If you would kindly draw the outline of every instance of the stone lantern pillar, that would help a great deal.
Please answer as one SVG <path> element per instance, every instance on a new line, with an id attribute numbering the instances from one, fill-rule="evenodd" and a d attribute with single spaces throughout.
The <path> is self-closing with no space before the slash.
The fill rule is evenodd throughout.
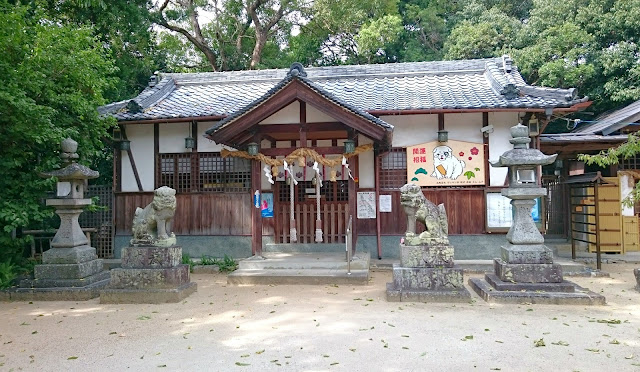
<path id="1" fill-rule="evenodd" d="M 510 143 L 515 147 L 500 156 L 498 161 L 490 163 L 495 167 L 508 167 L 509 186 L 501 191 L 502 195 L 510 199 L 514 212 L 513 222 L 506 236 L 507 243 L 501 247 L 501 257 L 494 260 L 494 273 L 486 274 L 484 280 L 477 278 L 470 279 L 469 284 L 481 297 L 490 302 L 506 302 L 519 303 L 524 301 L 534 303 L 573 304 L 583 304 L 588 305 L 605 303 L 604 297 L 579 287 L 573 283 L 564 280 L 561 265 L 554 263 L 552 251 L 544 245 L 544 238 L 538 229 L 531 215 L 532 208 L 536 203 L 535 198 L 546 196 L 546 190 L 540 186 L 538 170 L 540 166 L 551 164 L 556 160 L 557 155 L 546 155 L 536 149 L 529 149 L 530 140 L 528 127 L 519 124 L 512 127 Z"/>
<path id="2" fill-rule="evenodd" d="M 103 270 L 103 261 L 97 257 L 96 249 L 90 245 L 78 222 L 79 217 L 85 207 L 91 204 L 91 200 L 84 198 L 84 187 L 86 180 L 99 177 L 99 173 L 78 163 L 77 144 L 74 140 L 67 138 L 61 144 L 62 150 L 60 156 L 63 162 L 63 168 L 40 174 L 46 178 L 54 177 L 58 179 L 56 197 L 46 200 L 46 205 L 55 207 L 55 212 L 60 218 L 60 226 L 50 244 L 51 248 L 42 254 L 42 264 L 34 266 L 34 279 L 23 280 L 20 285 L 19 293 L 31 292 L 37 299 L 46 300 L 84 300 L 99 296 L 99 289 L 108 283 L 109 273 Z"/>

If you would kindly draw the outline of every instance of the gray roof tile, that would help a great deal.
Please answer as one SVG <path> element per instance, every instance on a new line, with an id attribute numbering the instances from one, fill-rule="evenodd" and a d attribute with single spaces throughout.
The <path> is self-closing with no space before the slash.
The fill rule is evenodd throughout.
<path id="1" fill-rule="evenodd" d="M 572 131 L 573 133 L 600 134 L 608 135 L 630 124 L 640 120 L 640 100 L 632 103 L 619 109 L 607 112 L 597 117 L 593 122 L 582 125 Z"/>
<path id="2" fill-rule="evenodd" d="M 505 72 L 503 58 L 486 59 L 347 66 L 317 67 L 306 68 L 307 80 L 344 105 L 363 112 L 395 110 L 482 109 L 515 108 L 529 109 L 569 107 L 589 98 L 576 98 L 574 90 L 534 87 L 526 85 L 516 66 L 512 66 L 510 72 Z M 114 115 L 119 121 L 201 117 L 206 116 L 228 116 L 254 102 L 287 77 L 288 69 L 176 74 L 163 74 L 158 84 L 145 90 L 133 100 L 139 108 L 138 112 L 127 109 L 127 101 L 113 103 L 100 108 L 101 113 Z"/>

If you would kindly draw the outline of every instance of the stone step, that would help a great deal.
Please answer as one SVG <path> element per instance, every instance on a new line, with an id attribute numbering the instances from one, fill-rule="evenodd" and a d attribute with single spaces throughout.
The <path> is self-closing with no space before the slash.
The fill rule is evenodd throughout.
<path id="1" fill-rule="evenodd" d="M 229 274 L 227 278 L 227 283 L 236 285 L 249 284 L 267 285 L 272 284 L 303 285 L 325 285 L 336 284 L 365 285 L 368 283 L 369 275 L 369 270 L 352 270 L 350 275 L 345 270 L 327 269 L 262 269 L 244 270 L 240 269 Z"/>
<path id="2" fill-rule="evenodd" d="M 346 254 L 336 253 L 280 253 L 263 253 L 263 258 L 253 257 L 239 261 L 238 269 L 243 270 L 285 269 L 324 269 L 347 270 Z M 370 260 L 369 253 L 358 252 L 352 259 L 350 266 L 352 270 L 361 270 L 368 269 Z"/>
<path id="3" fill-rule="evenodd" d="M 263 248 L 263 252 L 276 253 L 337 253 L 346 251 L 346 247 L 344 243 L 285 243 L 287 244 L 279 243 L 267 243 Z"/>
<path id="4" fill-rule="evenodd" d="M 368 252 L 358 252 L 352 259 L 350 266 L 351 274 L 348 273 L 348 267 L 344 253 L 297 253 L 275 252 L 263 252 L 263 257 L 253 257 L 239 261 L 239 269 L 228 275 L 228 284 L 306 284 L 310 285 L 327 284 L 367 284 L 369 276 L 369 265 L 370 257 Z"/>

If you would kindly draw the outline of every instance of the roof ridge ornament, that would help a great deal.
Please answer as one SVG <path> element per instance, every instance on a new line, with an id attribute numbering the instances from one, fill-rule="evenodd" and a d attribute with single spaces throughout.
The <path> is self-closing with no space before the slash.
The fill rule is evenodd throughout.
<path id="1" fill-rule="evenodd" d="M 512 72 L 512 67 L 513 61 L 509 55 L 507 54 L 506 54 L 502 56 L 503 68 L 506 74 L 507 73 L 508 74 Z"/>
<path id="2" fill-rule="evenodd" d="M 291 66 L 288 75 L 295 77 L 307 77 L 307 74 L 302 64 L 298 62 L 294 62 Z"/>

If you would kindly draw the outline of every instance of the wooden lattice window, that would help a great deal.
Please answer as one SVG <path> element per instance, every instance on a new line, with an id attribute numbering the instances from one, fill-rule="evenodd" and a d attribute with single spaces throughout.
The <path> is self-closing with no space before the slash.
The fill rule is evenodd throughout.
<path id="1" fill-rule="evenodd" d="M 204 153 L 197 153 L 159 154 L 159 183 L 156 187 L 164 185 L 174 188 L 178 192 L 244 192 L 250 190 L 251 176 L 250 160 L 235 158 L 222 158 L 219 153 Z"/>
<path id="2" fill-rule="evenodd" d="M 635 170 L 640 169 L 640 158 L 636 156 L 632 156 L 634 157 L 624 158 L 620 159 L 620 169 L 623 170 Z"/>
<path id="3" fill-rule="evenodd" d="M 398 189 L 407 183 L 407 167 L 406 150 L 402 148 L 395 148 L 379 158 L 380 166 L 380 176 L 379 183 L 381 189 Z"/>

